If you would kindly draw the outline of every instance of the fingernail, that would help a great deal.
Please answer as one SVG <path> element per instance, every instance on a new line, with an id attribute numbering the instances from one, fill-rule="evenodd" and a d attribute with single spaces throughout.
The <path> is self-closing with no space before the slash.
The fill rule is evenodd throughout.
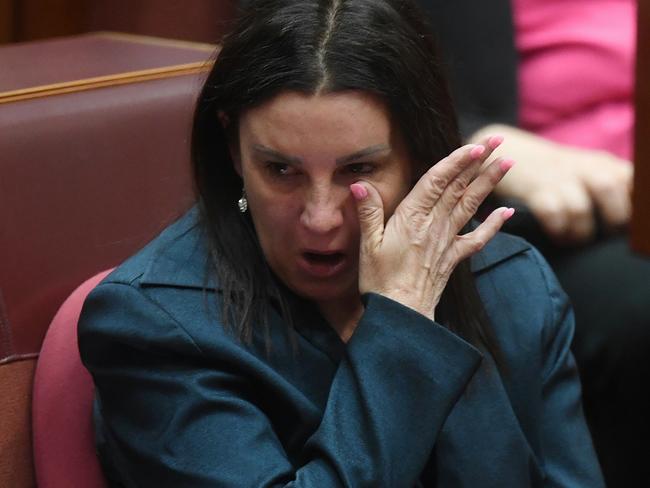
<path id="1" fill-rule="evenodd" d="M 515 209 L 513 208 L 506 208 L 502 213 L 504 220 L 505 221 L 509 219 L 514 215 L 515 211 Z"/>
<path id="2" fill-rule="evenodd" d="M 481 156 L 485 151 L 485 147 L 482 145 L 476 145 L 470 152 L 470 156 L 473 158 L 477 158 Z"/>
<path id="3" fill-rule="evenodd" d="M 504 159 L 500 164 L 499 166 L 501 170 L 501 171 L 506 172 L 510 170 L 515 164 L 515 161 L 511 159 Z"/>
<path id="4" fill-rule="evenodd" d="M 368 194 L 368 192 L 366 188 L 362 185 L 357 183 L 355 183 L 349 186 L 352 193 L 356 200 L 360 201 L 366 198 Z"/>
<path id="5" fill-rule="evenodd" d="M 496 136 L 491 136 L 488 141 L 488 145 L 492 150 L 497 148 L 500 144 L 501 145 L 504 140 L 504 137 L 500 135 L 494 135 Z"/>

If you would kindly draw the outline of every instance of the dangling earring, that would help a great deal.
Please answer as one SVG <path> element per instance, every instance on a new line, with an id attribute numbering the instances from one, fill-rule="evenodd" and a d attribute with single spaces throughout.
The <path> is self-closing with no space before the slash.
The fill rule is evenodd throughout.
<path id="1" fill-rule="evenodd" d="M 240 199 L 239 199 L 237 203 L 239 208 L 240 213 L 244 213 L 247 211 L 248 205 L 245 189 L 242 189 L 242 195 Z"/>

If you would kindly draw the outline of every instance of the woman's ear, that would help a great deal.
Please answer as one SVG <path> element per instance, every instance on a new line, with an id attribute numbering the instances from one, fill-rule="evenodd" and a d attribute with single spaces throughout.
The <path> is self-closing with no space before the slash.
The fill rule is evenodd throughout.
<path id="1" fill-rule="evenodd" d="M 230 117 L 223 111 L 219 110 L 217 115 L 220 123 L 228 140 L 228 145 L 231 158 L 235 170 L 241 178 L 242 177 L 241 162 L 241 158 L 238 143 L 238 138 L 232 136 L 232 130 Z"/>

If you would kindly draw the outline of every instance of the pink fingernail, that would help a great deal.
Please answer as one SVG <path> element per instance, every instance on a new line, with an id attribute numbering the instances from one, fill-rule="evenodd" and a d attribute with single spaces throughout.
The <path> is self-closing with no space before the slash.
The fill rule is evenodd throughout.
<path id="1" fill-rule="evenodd" d="M 502 215 L 505 221 L 509 219 L 514 215 L 515 211 L 515 209 L 513 208 L 506 208 L 502 213 Z"/>
<path id="2" fill-rule="evenodd" d="M 488 142 L 488 146 L 492 149 L 496 149 L 499 145 L 501 145 L 504 140 L 504 137 L 500 135 L 496 135 L 489 138 Z"/>
<path id="3" fill-rule="evenodd" d="M 515 164 L 515 161 L 511 159 L 504 159 L 500 164 L 499 166 L 502 171 L 505 172 L 509 171 Z"/>
<path id="4" fill-rule="evenodd" d="M 355 183 L 349 186 L 352 193 L 356 200 L 360 201 L 366 198 L 368 194 L 368 192 L 366 188 L 362 185 L 358 183 Z"/>
<path id="5" fill-rule="evenodd" d="M 477 158 L 481 156 L 485 151 L 485 147 L 482 145 L 476 145 L 470 152 L 470 156 L 473 158 Z"/>

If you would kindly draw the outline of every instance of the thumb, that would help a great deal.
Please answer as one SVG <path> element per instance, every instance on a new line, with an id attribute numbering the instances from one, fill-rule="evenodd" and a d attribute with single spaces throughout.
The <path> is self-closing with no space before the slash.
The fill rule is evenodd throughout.
<path id="1" fill-rule="evenodd" d="M 369 183 L 364 181 L 353 183 L 350 187 L 351 192 L 356 203 L 361 236 L 361 243 L 362 249 L 374 249 L 379 246 L 383 238 L 384 226 L 384 216 L 383 203 L 377 190 Z"/>

